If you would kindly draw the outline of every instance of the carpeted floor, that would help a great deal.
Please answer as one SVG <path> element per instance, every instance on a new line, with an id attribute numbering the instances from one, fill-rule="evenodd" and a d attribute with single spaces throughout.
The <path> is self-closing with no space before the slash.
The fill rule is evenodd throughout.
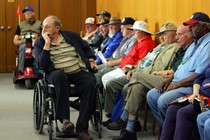
<path id="1" fill-rule="evenodd" d="M 30 90 L 26 89 L 23 83 L 18 84 L 14 85 L 12 81 L 13 78 L 11 73 L 0 73 L 0 140 L 48 140 L 47 128 L 44 128 L 44 133 L 40 135 L 35 133 L 33 127 L 33 112 L 32 108 L 33 96 L 33 90 Z M 157 140 L 158 126 L 156 126 L 156 135 L 154 136 L 152 135 L 151 126 L 151 114 L 149 114 L 148 125 L 148 131 L 142 131 L 137 133 L 138 137 L 138 139 L 145 140 Z M 102 132 L 102 140 L 112 139 L 113 136 L 115 136 L 119 135 L 120 131 L 111 131 L 103 127 Z M 71 109 L 71 117 L 73 122 L 75 123 L 78 115 L 78 111 Z M 97 136 L 97 132 L 93 130 L 91 126 L 90 127 L 90 133 L 94 138 L 95 139 L 99 139 Z M 107 119 L 104 115 L 103 119 L 105 120 Z M 65 138 L 65 140 L 70 140 L 70 138 Z M 53 136 L 54 138 L 52 139 L 56 139 L 60 140 L 61 138 L 60 139 L 56 138 Z"/>

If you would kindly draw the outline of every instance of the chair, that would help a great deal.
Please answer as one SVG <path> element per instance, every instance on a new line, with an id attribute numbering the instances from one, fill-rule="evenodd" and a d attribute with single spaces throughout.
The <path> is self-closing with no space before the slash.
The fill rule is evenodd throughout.
<path id="1" fill-rule="evenodd" d="M 144 109 L 144 126 L 143 127 L 144 131 L 147 131 L 147 123 L 148 113 L 149 107 L 147 103 L 148 102 L 145 102 Z M 155 133 L 156 121 L 155 117 L 153 117 L 152 128 L 152 134 L 155 135 Z"/>
<path id="2" fill-rule="evenodd" d="M 45 74 L 43 74 L 43 79 L 40 79 L 35 85 L 34 89 L 33 106 L 33 112 L 34 128 L 37 133 L 41 134 L 43 129 L 43 126 L 46 125 L 48 126 L 49 139 L 52 140 L 52 136 L 54 128 L 53 127 L 53 120 L 55 123 L 55 127 L 56 137 L 76 137 L 77 135 L 74 131 L 70 133 L 66 134 L 67 133 L 63 133 L 59 130 L 56 118 L 55 109 L 56 111 L 55 100 L 56 96 L 54 86 L 53 84 L 48 84 L 45 79 Z M 102 107 L 100 103 L 99 96 L 99 89 L 98 91 L 95 102 L 96 103 L 95 108 L 90 120 L 93 127 L 98 133 L 98 137 L 101 138 L 102 122 Z M 75 94 L 76 92 L 74 89 L 75 85 L 70 85 L 70 107 L 72 107 L 78 110 L 79 108 L 79 97 Z M 74 100 L 71 100 L 71 97 L 78 97 Z"/>

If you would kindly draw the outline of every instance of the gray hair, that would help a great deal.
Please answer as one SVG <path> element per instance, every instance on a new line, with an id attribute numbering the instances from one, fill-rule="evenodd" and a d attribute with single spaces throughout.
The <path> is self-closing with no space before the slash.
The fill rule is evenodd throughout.
<path id="1" fill-rule="evenodd" d="M 53 19 L 54 21 L 54 25 L 57 26 L 61 27 L 62 25 L 61 21 L 60 20 L 57 16 L 51 15 L 48 16 L 48 17 Z"/>
<path id="2" fill-rule="evenodd" d="M 207 28 L 210 29 L 210 23 L 206 22 L 199 21 L 199 24 L 204 25 L 204 24 L 207 25 Z"/>

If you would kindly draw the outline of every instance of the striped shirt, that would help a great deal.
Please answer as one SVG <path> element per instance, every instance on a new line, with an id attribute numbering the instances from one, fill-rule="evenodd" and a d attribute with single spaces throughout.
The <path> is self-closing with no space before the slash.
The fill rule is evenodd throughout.
<path id="1" fill-rule="evenodd" d="M 78 54 L 75 49 L 75 47 L 70 44 L 67 43 L 61 35 L 61 42 L 59 44 L 55 44 L 51 43 L 50 52 L 50 56 L 51 60 L 54 64 L 54 66 L 56 69 L 60 69 L 64 71 L 66 73 L 75 73 L 81 71 L 81 69 L 83 69 L 87 70 L 86 67 L 81 58 Z"/>

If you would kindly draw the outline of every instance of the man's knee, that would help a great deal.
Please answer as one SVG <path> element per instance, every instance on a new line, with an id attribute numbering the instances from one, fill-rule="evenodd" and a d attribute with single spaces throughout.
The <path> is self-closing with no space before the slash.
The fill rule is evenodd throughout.
<path id="1" fill-rule="evenodd" d="M 149 91 L 146 96 L 147 101 L 149 104 L 153 102 L 157 102 L 158 98 L 159 97 L 153 96 L 157 94 L 155 93 L 154 89 L 153 89 Z"/>
<path id="2" fill-rule="evenodd" d="M 68 81 L 68 80 L 67 76 L 65 72 L 60 70 L 54 70 L 56 71 L 52 71 L 47 77 L 47 78 L 50 83 L 53 82 L 53 83 L 58 82 L 62 82 L 63 84 L 63 81 Z"/>
<path id="3" fill-rule="evenodd" d="M 163 95 L 159 97 L 157 102 L 159 110 L 162 112 L 164 112 L 165 115 L 168 105 L 168 101 L 163 97 L 165 95 Z"/>
<path id="4" fill-rule="evenodd" d="M 204 126 L 204 123 L 203 114 L 199 114 L 197 117 L 196 122 L 197 120 L 197 125 Z"/>
<path id="5" fill-rule="evenodd" d="M 111 88 L 112 88 L 113 82 L 114 84 L 113 80 L 108 80 L 110 81 L 107 81 L 106 85 L 106 89 Z"/>

